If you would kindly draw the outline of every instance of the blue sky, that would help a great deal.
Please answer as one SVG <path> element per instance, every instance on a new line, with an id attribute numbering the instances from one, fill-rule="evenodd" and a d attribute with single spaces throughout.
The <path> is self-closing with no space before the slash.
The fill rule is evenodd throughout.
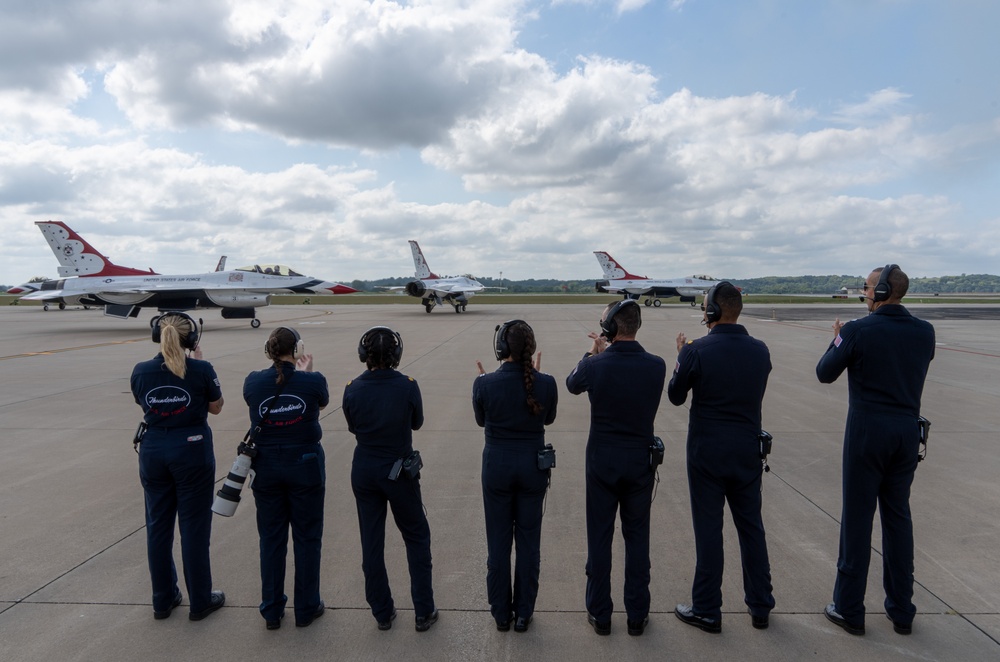
<path id="1" fill-rule="evenodd" d="M 592 251 L 607 250 L 632 271 L 662 278 L 700 273 L 729 278 L 811 274 L 863 274 L 876 265 L 897 261 L 912 276 L 1000 272 L 1000 78 L 995 30 L 1000 23 L 1000 4 L 986 0 L 884 0 L 606 1 L 436 0 L 417 2 L 210 0 L 4 3 L 0 11 L 0 284 L 56 273 L 56 264 L 34 221 L 62 219 L 117 263 L 175 274 L 209 270 L 223 253 L 232 265 L 280 261 L 317 277 L 344 282 L 413 273 L 406 240 L 418 238 L 434 271 L 514 278 L 592 278 L 600 273 Z"/>

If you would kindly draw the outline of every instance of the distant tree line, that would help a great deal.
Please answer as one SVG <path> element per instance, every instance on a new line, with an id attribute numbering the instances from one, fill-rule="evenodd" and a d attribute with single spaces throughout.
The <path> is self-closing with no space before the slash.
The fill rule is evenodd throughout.
<path id="1" fill-rule="evenodd" d="M 832 294 L 845 287 L 852 291 L 860 288 L 864 284 L 866 275 L 778 276 L 744 279 L 730 279 L 732 283 L 749 293 L 768 294 Z M 985 274 L 963 274 L 959 276 L 947 276 L 910 279 L 910 293 L 1000 293 L 1000 276 Z M 538 279 L 512 280 L 479 276 L 476 280 L 488 287 L 502 287 L 509 293 L 594 293 L 596 278 L 581 280 Z M 394 277 L 375 280 L 353 280 L 350 286 L 361 291 L 372 292 L 386 287 L 403 286 L 414 279 L 410 277 Z"/>
<path id="2" fill-rule="evenodd" d="M 812 294 L 823 295 L 832 294 L 845 287 L 852 291 L 859 289 L 864 282 L 866 275 L 828 275 L 820 276 L 807 275 L 803 276 L 779 276 L 745 279 L 733 279 L 729 281 L 751 294 Z M 958 276 L 946 276 L 911 279 L 910 293 L 1000 293 L 1000 276 L 985 274 L 962 274 Z M 579 280 L 540 279 L 514 280 L 485 277 L 477 278 L 486 287 L 502 287 L 508 293 L 564 293 L 583 294 L 594 293 L 596 278 Z M 415 278 L 406 276 L 385 278 L 374 280 L 354 280 L 349 283 L 351 287 L 363 292 L 376 292 L 388 287 L 404 286 Z M 0 292 L 5 291 L 15 285 L 0 285 Z"/>

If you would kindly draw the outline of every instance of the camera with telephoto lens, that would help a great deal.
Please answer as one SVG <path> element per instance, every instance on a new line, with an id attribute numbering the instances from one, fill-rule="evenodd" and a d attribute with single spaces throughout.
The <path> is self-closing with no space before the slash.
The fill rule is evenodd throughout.
<path id="1" fill-rule="evenodd" d="M 227 518 L 234 514 L 241 499 L 241 493 L 249 473 L 252 481 L 252 471 L 251 467 L 253 459 L 256 455 L 257 451 L 253 443 L 248 444 L 244 441 L 239 445 L 237 457 L 221 488 L 217 493 L 212 506 L 212 511 Z"/>

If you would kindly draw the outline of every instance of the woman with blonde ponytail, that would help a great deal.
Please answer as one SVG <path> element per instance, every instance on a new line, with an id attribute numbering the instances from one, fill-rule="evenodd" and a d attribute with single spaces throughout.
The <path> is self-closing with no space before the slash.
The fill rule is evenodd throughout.
<path id="1" fill-rule="evenodd" d="M 145 495 L 148 564 L 151 578 L 154 619 L 166 619 L 182 600 L 173 555 L 174 523 L 179 522 L 184 576 L 190 601 L 189 619 L 198 621 L 223 606 L 226 597 L 222 591 L 213 591 L 209 551 L 215 471 L 215 458 L 208 414 L 219 414 L 223 405 L 222 392 L 214 367 L 202 358 L 198 328 L 191 317 L 183 313 L 166 313 L 153 321 L 152 338 L 162 349 L 152 360 L 137 363 L 129 380 L 135 400 L 143 410 L 143 421 L 148 426 L 139 446 L 139 472 Z"/>
<path id="2" fill-rule="evenodd" d="M 472 398 L 476 423 L 486 431 L 482 463 L 482 484 L 488 549 L 487 568 L 487 588 L 491 611 L 499 631 L 509 631 L 512 621 L 516 632 L 526 632 L 532 619 L 537 594 L 540 565 L 540 543 L 543 506 L 551 469 L 540 467 L 539 452 L 545 448 L 544 428 L 556 418 L 557 390 L 554 377 L 540 372 L 540 351 L 535 357 L 536 343 L 532 328 L 523 320 L 512 320 L 496 327 L 493 352 L 501 363 L 497 371 L 487 374 L 478 361 L 479 376 L 473 381 Z M 516 546 L 516 561 L 513 576 L 510 568 L 512 544 Z"/>

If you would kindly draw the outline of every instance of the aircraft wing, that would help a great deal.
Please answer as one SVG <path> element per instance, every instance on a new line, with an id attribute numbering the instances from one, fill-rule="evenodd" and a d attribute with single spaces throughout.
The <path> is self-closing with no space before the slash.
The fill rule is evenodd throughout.
<path id="1" fill-rule="evenodd" d="M 444 283 L 435 285 L 433 288 L 428 288 L 428 292 L 432 292 L 440 296 L 483 291 L 485 287 L 465 284 L 451 284 Z"/>
<path id="2" fill-rule="evenodd" d="M 615 293 L 628 292 L 629 294 L 640 295 L 648 294 L 658 289 L 666 289 L 664 288 L 656 288 L 642 281 L 611 281 L 600 287 L 608 293 Z M 663 292 L 656 293 L 666 296 L 676 296 L 676 292 L 669 293 Z"/>
<path id="3" fill-rule="evenodd" d="M 69 292 L 65 290 L 47 290 L 43 291 L 39 290 L 25 295 L 20 298 L 23 300 L 31 300 L 42 301 L 59 299 L 65 297 L 78 296 L 82 293 L 78 292 Z"/>

